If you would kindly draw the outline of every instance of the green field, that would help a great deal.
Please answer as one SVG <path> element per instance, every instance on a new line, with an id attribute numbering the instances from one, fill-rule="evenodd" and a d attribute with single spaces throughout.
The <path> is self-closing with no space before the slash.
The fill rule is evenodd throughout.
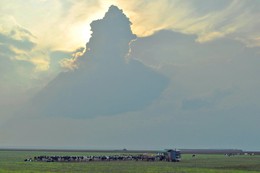
<path id="1" fill-rule="evenodd" d="M 156 162 L 128 161 L 94 162 L 69 163 L 53 162 L 24 162 L 24 159 L 36 156 L 43 155 L 60 155 L 58 156 L 67 155 L 71 156 L 96 155 L 110 154 L 108 153 L 97 153 L 75 152 L 54 152 L 32 151 L 0 151 L 0 173 L 7 172 L 23 172 L 27 173 L 40 172 L 78 172 L 101 173 L 138 173 L 136 172 L 145 173 L 245 173 L 249 173 L 260 172 L 260 156 L 235 156 L 229 157 L 222 155 L 197 155 L 193 159 L 190 154 L 182 155 L 182 161 L 178 163 L 170 162 Z"/>

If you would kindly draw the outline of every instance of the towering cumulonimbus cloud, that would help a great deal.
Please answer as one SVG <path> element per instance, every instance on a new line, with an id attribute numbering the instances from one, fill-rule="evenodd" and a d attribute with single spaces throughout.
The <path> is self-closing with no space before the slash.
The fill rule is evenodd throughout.
<path id="1" fill-rule="evenodd" d="M 113 115 L 133 111 L 141 110 L 151 104 L 155 99 L 159 97 L 168 84 L 168 79 L 140 62 L 132 59 L 126 59 L 129 49 L 129 44 L 136 36 L 132 32 L 130 27 L 131 23 L 128 18 L 124 15 L 122 10 L 115 6 L 111 6 L 103 19 L 97 20 L 91 23 L 92 36 L 86 46 L 86 52 L 81 56 L 77 58 L 78 68 L 73 71 L 64 72 L 60 74 L 33 98 L 31 102 L 30 108 L 34 109 L 35 114 L 49 116 L 60 116 L 80 118 L 85 118 L 100 116 Z"/>

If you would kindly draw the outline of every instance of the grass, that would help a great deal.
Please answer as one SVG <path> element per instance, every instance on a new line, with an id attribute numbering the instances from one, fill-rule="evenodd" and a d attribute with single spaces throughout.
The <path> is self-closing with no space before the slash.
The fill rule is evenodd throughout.
<path id="1" fill-rule="evenodd" d="M 137 162 L 133 161 L 109 162 L 99 162 L 77 163 L 64 163 L 54 162 L 50 163 L 40 162 L 24 162 L 23 159 L 41 155 L 68 155 L 73 156 L 94 155 L 100 155 L 103 153 L 94 153 L 52 152 L 30 151 L 0 151 L 0 173 L 7 173 L 5 172 L 16 173 L 20 172 L 29 173 L 34 173 L 47 172 L 51 173 L 66 172 L 109 173 L 178 173 L 253 173 L 260 172 L 260 156 L 235 156 L 229 157 L 222 155 L 198 155 L 194 158 L 191 157 L 191 155 L 182 155 L 182 161 L 178 163 L 166 162 Z M 109 154 L 108 152 L 103 154 Z"/>

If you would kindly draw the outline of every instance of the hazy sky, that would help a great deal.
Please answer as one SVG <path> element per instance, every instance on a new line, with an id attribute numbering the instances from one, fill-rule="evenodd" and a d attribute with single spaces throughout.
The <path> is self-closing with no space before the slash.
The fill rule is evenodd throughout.
<path id="1" fill-rule="evenodd" d="M 260 2 L 256 0 L 188 0 L 133 0 L 129 1 L 119 0 L 54 0 L 1 0 L 0 5 L 0 147 L 18 147 L 93 148 L 161 149 L 166 148 L 233 148 L 255 150 L 260 150 L 259 126 L 260 114 L 260 82 L 259 78 L 260 50 Z M 121 11 L 114 7 L 107 12 L 111 5 L 116 5 Z"/>

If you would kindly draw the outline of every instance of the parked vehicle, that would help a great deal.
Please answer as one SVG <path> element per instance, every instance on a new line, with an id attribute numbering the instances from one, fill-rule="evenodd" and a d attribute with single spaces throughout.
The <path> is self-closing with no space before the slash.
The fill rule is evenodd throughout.
<path id="1" fill-rule="evenodd" d="M 175 150 L 171 149 L 166 149 L 166 152 L 164 153 L 167 161 L 172 162 L 177 162 L 181 161 L 181 154 L 180 150 L 174 149 Z"/>

